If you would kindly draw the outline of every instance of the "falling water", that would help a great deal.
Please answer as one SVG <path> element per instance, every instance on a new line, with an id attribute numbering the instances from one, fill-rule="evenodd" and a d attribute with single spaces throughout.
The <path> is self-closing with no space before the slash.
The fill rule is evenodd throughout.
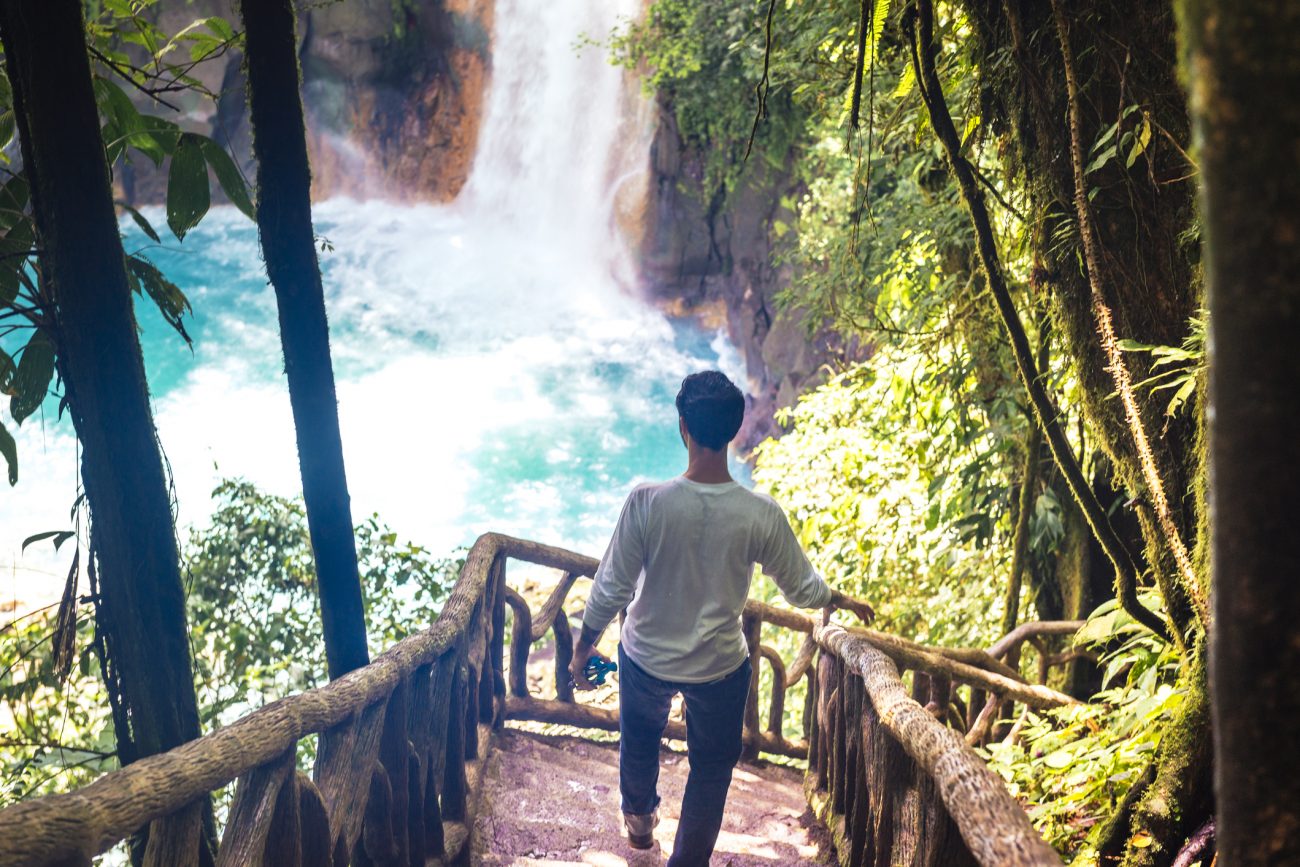
<path id="1" fill-rule="evenodd" d="M 637 0 L 498 0 L 492 79 L 472 178 L 457 201 L 447 206 L 398 206 L 382 201 L 326 201 L 315 208 L 316 229 L 334 248 L 322 254 L 345 454 L 355 519 L 376 511 L 400 533 L 435 550 L 451 550 L 490 528 L 599 552 L 627 490 L 638 481 L 675 474 L 682 459 L 671 402 L 682 375 L 704 366 L 735 364 L 735 355 L 718 336 L 667 318 L 635 298 L 634 271 L 617 212 L 644 186 L 649 129 L 637 90 L 597 47 L 579 48 L 587 36 L 598 39 L 640 8 Z M 148 253 L 189 295 L 194 305 L 192 354 L 152 311 L 140 310 L 146 359 L 160 437 L 174 474 L 181 525 L 202 525 L 211 511 L 209 493 L 222 476 L 243 476 L 277 495 L 300 493 L 292 420 L 283 377 L 274 301 L 260 263 L 254 226 L 233 210 L 219 209 L 181 244 Z M 0 499 L 0 593 L 33 603 L 56 595 L 69 552 L 19 555 L 19 541 L 31 533 L 64 527 L 76 492 L 74 438 L 50 402 L 44 420 L 25 423 L 20 439 L 23 482 Z M 148 245 L 128 224 L 128 248 Z"/>

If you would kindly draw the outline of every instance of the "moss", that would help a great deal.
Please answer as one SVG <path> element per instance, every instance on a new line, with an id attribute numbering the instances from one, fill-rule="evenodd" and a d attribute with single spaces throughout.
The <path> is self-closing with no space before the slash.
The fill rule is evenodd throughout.
<path id="1" fill-rule="evenodd" d="M 1192 665 L 1187 674 L 1187 695 L 1182 708 L 1163 734 L 1155 766 L 1154 778 L 1134 809 L 1123 864 L 1127 867 L 1152 867 L 1170 862 L 1189 833 L 1212 809 L 1211 782 L 1211 731 L 1204 642 L 1196 644 Z"/>

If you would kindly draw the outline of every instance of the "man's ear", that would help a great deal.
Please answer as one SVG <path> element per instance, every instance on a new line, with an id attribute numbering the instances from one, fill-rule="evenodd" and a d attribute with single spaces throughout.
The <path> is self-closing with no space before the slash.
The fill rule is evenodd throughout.
<path id="1" fill-rule="evenodd" d="M 679 433 L 684 446 L 686 446 L 689 450 L 689 432 L 685 422 L 684 418 L 679 417 Z"/>

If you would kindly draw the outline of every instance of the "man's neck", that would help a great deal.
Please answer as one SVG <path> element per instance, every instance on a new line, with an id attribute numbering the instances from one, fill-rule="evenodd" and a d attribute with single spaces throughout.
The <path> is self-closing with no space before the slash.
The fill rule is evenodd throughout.
<path id="1" fill-rule="evenodd" d="M 715 451 L 698 447 L 690 450 L 688 461 L 688 466 L 683 476 L 690 481 L 705 484 L 720 484 L 733 481 L 727 463 L 727 454 L 726 450 Z"/>

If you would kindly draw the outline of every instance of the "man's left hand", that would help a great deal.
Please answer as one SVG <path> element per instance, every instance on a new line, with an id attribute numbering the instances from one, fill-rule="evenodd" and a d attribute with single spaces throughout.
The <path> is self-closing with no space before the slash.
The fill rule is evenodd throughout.
<path id="1" fill-rule="evenodd" d="M 596 685 L 590 681 L 585 670 L 589 660 L 594 658 L 609 661 L 592 647 L 579 644 L 574 653 L 569 668 L 571 682 L 575 688 L 581 691 L 591 691 L 596 689 Z"/>

